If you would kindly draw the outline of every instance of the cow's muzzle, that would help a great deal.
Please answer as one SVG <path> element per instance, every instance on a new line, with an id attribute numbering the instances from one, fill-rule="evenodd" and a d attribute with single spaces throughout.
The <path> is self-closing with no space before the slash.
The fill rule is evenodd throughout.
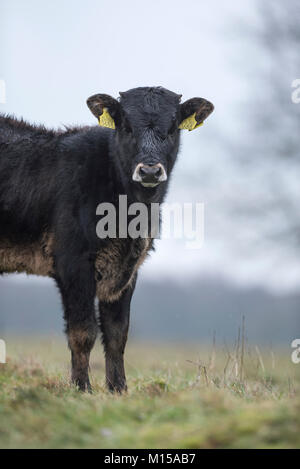
<path id="1" fill-rule="evenodd" d="M 140 162 L 136 167 L 133 174 L 132 178 L 134 182 L 139 182 L 145 187 L 155 187 L 162 182 L 167 181 L 167 175 L 165 169 L 161 163 L 153 165 L 147 165 Z"/>

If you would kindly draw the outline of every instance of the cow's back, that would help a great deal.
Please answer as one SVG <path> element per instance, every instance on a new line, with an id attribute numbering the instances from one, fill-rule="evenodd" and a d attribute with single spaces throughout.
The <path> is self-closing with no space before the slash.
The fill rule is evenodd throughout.
<path id="1" fill-rule="evenodd" d="M 57 240 L 57 227 L 67 233 L 70 226 L 70 220 L 77 216 L 76 224 L 89 223 L 82 215 L 85 211 L 87 193 L 97 186 L 97 181 L 93 183 L 91 179 L 96 177 L 93 167 L 93 159 L 99 159 L 99 165 L 105 166 L 99 153 L 106 151 L 108 133 L 97 128 L 76 128 L 59 131 L 48 130 L 40 126 L 36 127 L 12 118 L 0 116 L 0 272 L 26 272 L 30 274 L 53 276 L 54 272 L 53 254 Z M 107 176 L 104 170 L 100 183 L 107 184 Z M 89 154 L 92 164 L 87 163 L 87 154 Z M 61 232 L 58 237 L 66 238 Z M 95 150 L 91 143 L 95 141 Z M 96 205 L 91 211 L 95 213 Z"/>

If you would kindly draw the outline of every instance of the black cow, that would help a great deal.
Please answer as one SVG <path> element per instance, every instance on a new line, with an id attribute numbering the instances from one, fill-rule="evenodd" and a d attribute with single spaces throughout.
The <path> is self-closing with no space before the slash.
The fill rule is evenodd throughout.
<path id="1" fill-rule="evenodd" d="M 119 194 L 127 194 L 128 204 L 138 201 L 148 205 L 152 202 L 162 202 L 166 193 L 170 174 L 176 160 L 179 144 L 180 128 L 194 129 L 213 111 L 213 105 L 202 98 L 193 98 L 180 105 L 180 96 L 161 87 L 143 87 L 120 93 L 119 101 L 105 94 L 97 94 L 87 99 L 87 104 L 102 126 L 67 129 L 63 131 L 48 130 L 10 117 L 0 115 L 0 273 L 21 272 L 52 277 L 58 286 L 62 297 L 68 342 L 72 358 L 72 381 L 82 390 L 91 390 L 88 373 L 90 353 L 96 339 L 98 327 L 95 309 L 95 296 L 99 301 L 99 321 L 105 353 L 107 386 L 112 391 L 122 392 L 126 387 L 123 357 L 128 331 L 131 298 L 135 287 L 138 268 L 153 245 L 150 237 L 100 239 L 96 234 L 97 215 L 96 210 L 99 203 L 110 202 L 117 207 Z"/>

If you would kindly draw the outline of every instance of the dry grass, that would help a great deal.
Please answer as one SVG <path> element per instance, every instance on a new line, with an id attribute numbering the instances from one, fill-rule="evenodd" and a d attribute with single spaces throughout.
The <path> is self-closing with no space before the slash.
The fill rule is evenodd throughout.
<path id="1" fill-rule="evenodd" d="M 214 341 L 212 346 L 202 347 L 194 346 L 184 347 L 174 346 L 164 347 L 157 344 L 129 344 L 126 357 L 129 392 L 123 396 L 112 396 L 104 389 L 104 364 L 99 343 L 94 351 L 91 364 L 91 373 L 94 395 L 82 395 L 73 387 L 69 385 L 69 354 L 64 341 L 57 339 L 7 339 L 9 362 L 0 368 L 0 447 L 7 448 L 23 447 L 28 448 L 207 448 L 295 448 L 300 446 L 300 366 L 291 364 L 290 350 L 261 350 L 257 347 L 247 347 L 242 326 L 236 344 L 232 347 L 218 347 Z"/>

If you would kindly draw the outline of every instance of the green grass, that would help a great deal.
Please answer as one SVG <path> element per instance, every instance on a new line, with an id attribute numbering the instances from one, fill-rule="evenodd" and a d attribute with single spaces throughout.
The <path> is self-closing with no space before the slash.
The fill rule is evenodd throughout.
<path id="1" fill-rule="evenodd" d="M 8 364 L 0 365 L 0 448 L 300 448 L 300 365 L 292 365 L 288 351 L 249 350 L 241 344 L 231 351 L 209 347 L 164 347 L 150 344 L 138 345 L 129 344 L 126 357 L 129 392 L 123 396 L 112 396 L 104 389 L 104 363 L 99 343 L 94 349 L 91 366 L 91 374 L 94 395 L 82 394 L 69 384 L 69 355 L 65 343 L 57 339 L 7 339 Z"/>

